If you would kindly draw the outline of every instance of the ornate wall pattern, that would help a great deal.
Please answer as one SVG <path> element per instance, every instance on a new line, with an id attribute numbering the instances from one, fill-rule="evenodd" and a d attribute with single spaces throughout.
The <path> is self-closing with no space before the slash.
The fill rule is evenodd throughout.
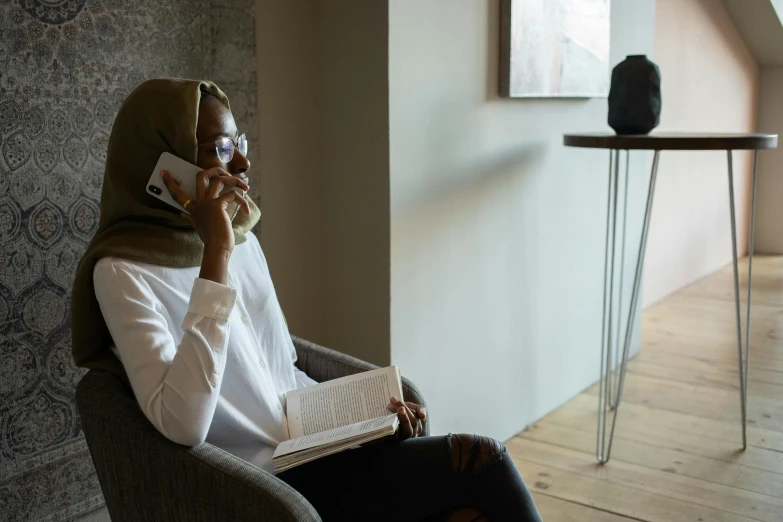
<path id="1" fill-rule="evenodd" d="M 102 508 L 103 502 L 74 403 L 74 387 L 83 373 L 74 366 L 70 354 L 70 288 L 78 261 L 96 229 L 107 142 L 115 114 L 126 95 L 144 79 L 156 77 L 187 77 L 214 80 L 229 95 L 238 124 L 251 140 L 250 161 L 256 157 L 256 98 L 254 4 L 251 0 L 224 2 L 209 0 L 0 0 L 0 518 L 14 520 L 73 520 Z"/>

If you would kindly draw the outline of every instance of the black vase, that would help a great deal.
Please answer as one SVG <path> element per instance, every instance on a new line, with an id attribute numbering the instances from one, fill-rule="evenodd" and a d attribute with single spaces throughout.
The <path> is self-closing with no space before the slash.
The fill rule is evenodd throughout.
<path id="1" fill-rule="evenodd" d="M 660 120 L 661 104 L 661 77 L 659 67 L 644 55 L 630 55 L 613 69 L 608 100 L 608 124 L 618 134 L 646 134 L 658 126 Z"/>

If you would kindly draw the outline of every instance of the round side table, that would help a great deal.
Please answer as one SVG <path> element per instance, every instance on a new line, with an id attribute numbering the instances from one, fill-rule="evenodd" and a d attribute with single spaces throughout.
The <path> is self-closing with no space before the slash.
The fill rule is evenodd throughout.
<path id="1" fill-rule="evenodd" d="M 618 412 L 622 396 L 633 324 L 638 305 L 649 226 L 660 154 L 661 150 L 722 150 L 727 152 L 728 164 L 728 183 L 734 275 L 734 288 L 743 448 L 747 447 L 746 432 L 747 382 L 751 297 L 751 284 L 756 194 L 757 155 L 759 150 L 776 148 L 778 136 L 774 134 L 731 134 L 659 133 L 647 135 L 619 135 L 608 133 L 564 134 L 564 146 L 610 150 L 606 228 L 600 377 L 596 457 L 601 464 L 609 461 Z M 631 150 L 645 150 L 654 151 L 646 205 L 629 309 L 624 335 L 621 340 L 620 330 L 622 323 L 622 292 L 625 243 L 629 155 Z M 744 345 L 743 344 L 740 304 L 737 244 L 734 195 L 732 154 L 734 150 L 754 150 L 749 247 L 747 311 Z M 625 174 L 625 196 L 623 200 L 619 285 L 619 303 L 615 337 L 613 327 L 615 264 L 617 235 L 617 201 L 621 150 L 626 151 Z M 607 433 L 607 424 L 610 410 L 612 413 L 611 428 Z"/>

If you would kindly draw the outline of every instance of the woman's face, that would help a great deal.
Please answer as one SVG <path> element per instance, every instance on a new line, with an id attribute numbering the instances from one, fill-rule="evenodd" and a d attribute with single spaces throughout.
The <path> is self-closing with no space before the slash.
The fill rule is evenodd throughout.
<path id="1" fill-rule="evenodd" d="M 250 161 L 235 147 L 232 159 L 226 164 L 221 161 L 213 144 L 218 138 L 227 137 L 236 142 L 239 136 L 235 121 L 230 111 L 216 98 L 209 97 L 204 99 L 200 105 L 196 134 L 198 143 L 197 165 L 204 170 L 215 167 L 221 167 L 248 184 L 246 173 L 250 167 Z"/>

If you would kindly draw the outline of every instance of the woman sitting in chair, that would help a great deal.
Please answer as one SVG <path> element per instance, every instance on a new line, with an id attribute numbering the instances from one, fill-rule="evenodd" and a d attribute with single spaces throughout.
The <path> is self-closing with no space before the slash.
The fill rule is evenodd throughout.
<path id="1" fill-rule="evenodd" d="M 180 80 L 149 80 L 130 93 L 116 117 L 109 142 L 98 231 L 79 264 L 73 290 L 73 353 L 78 366 L 111 370 L 129 383 L 145 415 L 166 438 L 189 447 L 207 441 L 269 472 L 276 445 L 289 438 L 283 400 L 286 391 L 316 383 L 296 367 L 296 355 L 259 241 L 251 231 L 261 214 L 250 198 L 222 189 L 232 187 L 248 191 L 247 141 L 237 128 L 225 94 L 212 83 Z M 531 497 L 502 444 L 488 437 L 469 435 L 419 437 L 426 414 L 421 406 L 393 398 L 388 408 L 399 416 L 399 427 L 394 439 L 337 453 L 280 473 L 278 477 L 296 489 L 312 504 L 324 520 L 462 520 L 527 521 L 540 520 Z M 169 152 L 198 166 L 197 195 L 187 196 L 168 172 L 159 173 L 172 196 L 188 213 L 182 213 L 145 192 L 148 179 L 162 152 Z M 236 217 L 229 210 L 240 206 Z"/>

